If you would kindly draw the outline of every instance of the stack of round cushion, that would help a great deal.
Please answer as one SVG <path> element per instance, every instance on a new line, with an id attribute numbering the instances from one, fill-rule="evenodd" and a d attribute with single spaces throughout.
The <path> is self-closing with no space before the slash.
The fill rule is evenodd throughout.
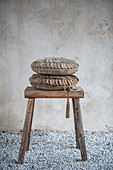
<path id="1" fill-rule="evenodd" d="M 60 90 L 68 87 L 70 88 L 74 88 L 78 82 L 80 80 L 74 75 L 71 74 L 75 74 L 73 73 L 77 72 L 78 68 L 79 65 L 73 60 L 66 59 L 66 58 L 51 57 L 49 58 L 41 59 L 34 61 L 31 65 L 32 70 L 38 74 L 33 74 L 29 79 L 32 86 L 39 89 L 50 90 Z"/>

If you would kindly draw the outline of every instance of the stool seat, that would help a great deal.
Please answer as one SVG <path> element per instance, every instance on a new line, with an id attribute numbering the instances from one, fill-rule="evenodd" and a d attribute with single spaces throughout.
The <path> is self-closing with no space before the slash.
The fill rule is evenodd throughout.
<path id="1" fill-rule="evenodd" d="M 31 87 L 27 87 L 24 92 L 24 97 L 27 98 L 67 98 L 67 94 L 66 91 L 62 90 L 55 91 L 49 90 L 50 91 L 46 90 L 41 90 Z M 74 89 L 70 89 L 69 96 L 69 98 L 82 98 L 84 97 L 84 93 L 83 89 L 79 86 Z"/>
<path id="2" fill-rule="evenodd" d="M 28 98 L 28 102 L 27 106 L 26 113 L 23 130 L 21 142 L 19 153 L 18 162 L 19 164 L 23 164 L 24 162 L 25 151 L 27 151 L 29 150 L 30 140 L 30 135 L 32 123 L 34 107 L 35 102 L 35 98 L 72 98 L 73 109 L 74 117 L 75 132 L 76 138 L 76 148 L 80 149 L 81 153 L 82 161 L 86 161 L 87 159 L 87 155 L 85 141 L 84 133 L 83 128 L 82 118 L 80 106 L 80 102 L 79 100 L 80 98 L 84 98 L 84 92 L 82 88 L 78 86 L 74 89 L 71 89 L 68 95 L 67 96 L 67 92 L 64 90 L 53 91 L 51 90 L 49 91 L 45 90 L 41 90 L 31 87 L 27 87 L 24 92 L 24 97 L 27 98 Z"/>

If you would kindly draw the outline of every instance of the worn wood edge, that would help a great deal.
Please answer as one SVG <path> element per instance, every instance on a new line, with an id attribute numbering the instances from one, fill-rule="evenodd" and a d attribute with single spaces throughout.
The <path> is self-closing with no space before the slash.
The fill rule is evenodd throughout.
<path id="1" fill-rule="evenodd" d="M 75 103 L 75 107 L 76 113 L 75 111 L 77 119 L 76 123 L 77 123 L 78 134 L 78 138 L 80 146 L 81 155 L 82 159 L 82 161 L 87 161 L 87 153 L 86 149 L 85 138 L 83 124 L 81 111 L 80 104 L 80 100 L 78 99 L 74 99 Z"/>
<path id="2" fill-rule="evenodd" d="M 32 87 L 27 87 L 24 92 L 24 97 L 27 98 L 66 98 L 68 97 L 65 91 L 61 90 L 57 91 L 53 91 L 43 90 L 36 89 Z M 77 86 L 76 89 L 71 89 L 71 90 L 69 94 L 69 98 L 84 98 L 84 93 L 83 89 L 79 86 Z"/>
<path id="3" fill-rule="evenodd" d="M 26 147 L 26 151 L 29 151 L 30 139 L 31 130 L 32 126 L 33 117 L 34 109 L 35 102 L 35 98 L 33 98 L 33 102 L 31 115 L 30 128 L 28 138 L 27 146 Z"/>
<path id="4" fill-rule="evenodd" d="M 76 112 L 75 99 L 73 97 L 72 100 L 73 111 L 74 125 L 76 138 L 76 148 L 79 149 L 80 149 L 80 145 L 78 137 L 78 133 L 77 124 L 77 117 Z"/>
<path id="5" fill-rule="evenodd" d="M 40 90 L 41 89 L 37 89 L 31 86 L 27 86 L 25 90 L 26 91 L 33 90 L 37 90 L 35 91 L 39 90 L 40 92 Z M 74 90 L 78 91 L 79 90 L 83 91 L 83 90 L 80 86 L 76 86 L 74 89 L 70 89 L 73 91 Z M 47 90 L 41 90 L 42 91 L 49 91 Z M 62 91 L 61 89 L 60 91 Z"/>
<path id="6" fill-rule="evenodd" d="M 28 141 L 28 136 L 30 129 L 30 123 L 32 115 L 32 111 L 34 100 L 35 99 L 29 99 L 28 102 L 26 112 L 24 123 L 23 131 L 21 141 L 21 145 L 20 146 L 18 160 L 18 164 L 23 164 L 24 162 L 24 158 L 27 145 Z"/>

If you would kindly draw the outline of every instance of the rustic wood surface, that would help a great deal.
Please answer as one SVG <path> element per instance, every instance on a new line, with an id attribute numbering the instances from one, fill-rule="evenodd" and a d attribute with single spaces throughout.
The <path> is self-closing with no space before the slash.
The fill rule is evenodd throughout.
<path id="1" fill-rule="evenodd" d="M 66 91 L 63 90 L 59 91 L 61 90 L 57 91 L 54 91 L 50 90 L 52 91 L 43 90 L 39 90 L 32 87 L 27 87 L 24 92 L 25 99 L 26 98 L 68 98 Z M 78 86 L 79 87 L 74 88 L 76 89 L 71 89 L 69 93 L 69 98 L 83 98 L 84 96 L 84 92 L 82 88 Z"/>
<path id="2" fill-rule="evenodd" d="M 75 108 L 76 110 L 75 103 L 75 99 L 73 97 L 72 99 L 73 108 L 74 120 L 75 131 L 76 137 L 76 148 L 79 149 L 80 149 L 80 146 L 78 137 L 77 124 L 77 116 L 76 112 Z"/>
<path id="3" fill-rule="evenodd" d="M 80 107 L 79 99 L 72 99 L 73 101 L 73 108 L 74 114 L 75 128 L 76 136 L 77 148 L 80 148 L 81 153 L 82 161 L 86 161 L 87 159 L 87 155 L 85 143 L 85 139 L 83 130 L 82 117 Z"/>
<path id="4" fill-rule="evenodd" d="M 34 102 L 33 103 L 31 116 L 30 127 L 28 138 L 27 147 L 26 146 L 26 151 L 29 151 L 30 140 L 30 136 L 32 124 L 33 115 L 34 109 L 35 99 L 34 97 Z"/>
<path id="5" fill-rule="evenodd" d="M 80 108 L 79 98 L 83 98 L 84 96 L 84 92 L 81 87 L 76 87 L 76 89 L 73 89 L 69 91 L 68 95 L 67 96 L 67 92 L 63 90 L 61 91 L 54 91 L 38 90 L 32 87 L 27 87 L 24 92 L 25 96 L 25 98 L 29 98 L 27 107 L 26 114 L 23 131 L 22 137 L 21 144 L 19 152 L 19 156 L 18 161 L 19 164 L 23 164 L 24 161 L 25 151 L 29 150 L 30 138 L 30 134 L 32 123 L 33 114 L 35 98 L 67 98 L 67 107 L 66 116 L 68 119 L 69 115 L 69 98 L 72 98 L 73 105 L 74 119 L 75 124 L 76 142 L 76 147 L 80 149 L 81 153 L 82 161 L 86 161 L 87 160 L 87 156 L 85 142 L 84 134 L 83 130 L 82 119 Z"/>
<path id="6" fill-rule="evenodd" d="M 33 112 L 34 104 L 34 100 L 36 99 L 32 98 L 34 99 L 29 99 L 28 102 L 27 107 L 25 120 L 24 125 L 22 137 L 21 144 L 19 152 L 18 164 L 23 164 L 24 160 L 25 153 L 26 149 L 27 146 L 27 149 L 29 144 L 28 140 L 30 140 L 30 131 L 32 120 Z"/>

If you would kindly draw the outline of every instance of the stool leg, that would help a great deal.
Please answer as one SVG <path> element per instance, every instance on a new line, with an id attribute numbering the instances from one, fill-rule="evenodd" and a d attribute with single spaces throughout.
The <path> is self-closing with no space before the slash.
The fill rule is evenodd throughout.
<path id="1" fill-rule="evenodd" d="M 30 126 L 33 114 L 34 100 L 36 99 L 32 98 L 34 99 L 29 99 L 28 102 L 27 107 L 25 120 L 24 125 L 23 132 L 22 136 L 20 149 L 19 152 L 18 162 L 19 164 L 23 164 L 24 161 L 25 151 L 28 144 L 28 140 L 30 132 Z"/>
<path id="2" fill-rule="evenodd" d="M 29 151 L 30 140 L 30 136 L 32 124 L 33 114 L 35 101 L 35 97 L 34 99 L 32 109 L 31 117 L 30 126 L 28 138 L 27 144 L 26 151 Z"/>
<path id="3" fill-rule="evenodd" d="M 75 105 L 75 101 L 73 97 L 72 99 L 73 108 L 74 118 L 74 124 L 75 128 L 76 140 L 76 148 L 79 149 L 80 149 L 79 139 L 78 136 L 77 124 L 77 120 L 76 116 L 77 118 L 76 113 L 75 108 L 76 110 Z"/>
<path id="4" fill-rule="evenodd" d="M 79 99 L 73 99 L 73 103 L 74 109 L 73 108 L 74 112 L 74 115 L 76 126 L 78 132 L 77 133 L 78 137 L 77 138 L 79 139 L 77 139 L 79 142 L 78 141 L 80 149 L 81 153 L 82 161 L 86 161 L 87 159 L 87 154 L 86 150 L 85 139 L 83 130 L 82 117 L 80 107 Z"/>

